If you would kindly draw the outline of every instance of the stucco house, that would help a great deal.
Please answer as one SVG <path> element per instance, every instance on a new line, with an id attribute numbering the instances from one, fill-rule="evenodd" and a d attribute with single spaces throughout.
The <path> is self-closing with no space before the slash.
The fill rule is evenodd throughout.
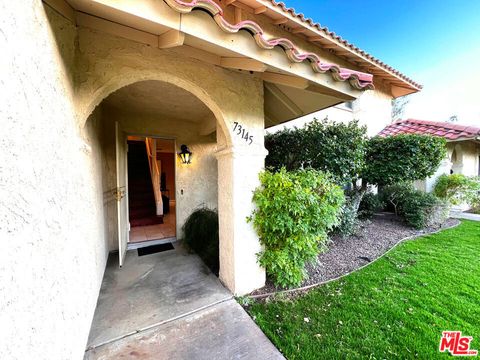
<path id="1" fill-rule="evenodd" d="M 231 292 L 240 296 L 264 285 L 266 272 L 255 261 L 261 245 L 254 230 L 245 220 L 252 210 L 251 196 L 265 159 L 264 129 L 342 103 L 360 99 L 365 121 L 390 118 L 392 98 L 420 91 L 420 85 L 311 20 L 273 0 L 135 0 L 39 0 L 33 1 L 4 1 L 0 7 L 0 73 L 2 137 L 0 156 L 0 232 L 3 246 L 0 257 L 1 358 L 31 358 L 32 354 L 50 355 L 53 348 L 69 360 L 82 357 L 109 253 L 117 251 L 121 267 L 128 248 L 140 247 L 150 240 L 182 238 L 181 227 L 190 213 L 201 205 L 219 209 L 220 279 Z M 146 233 L 145 224 L 159 226 L 157 233 Z M 137 177 L 140 168 L 148 172 Z"/>
<path id="2" fill-rule="evenodd" d="M 398 120 L 384 128 L 379 134 L 381 136 L 387 136 L 399 134 L 423 134 L 444 137 L 447 142 L 447 156 L 433 176 L 425 180 L 416 181 L 415 186 L 420 190 L 431 192 L 439 176 L 443 174 L 462 174 L 468 176 L 480 176 L 480 128 L 477 127 L 445 122 L 440 122 L 412 119 Z"/>

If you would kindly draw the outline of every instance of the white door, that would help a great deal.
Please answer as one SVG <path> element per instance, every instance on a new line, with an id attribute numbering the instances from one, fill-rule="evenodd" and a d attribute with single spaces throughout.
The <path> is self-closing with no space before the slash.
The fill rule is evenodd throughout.
<path id="1" fill-rule="evenodd" d="M 127 194 L 127 146 L 126 135 L 121 129 L 120 125 L 117 121 L 115 124 L 116 146 L 116 188 L 115 195 L 117 202 L 117 222 L 119 251 L 119 266 L 123 265 L 127 249 L 128 237 L 128 206 L 126 194 Z"/>

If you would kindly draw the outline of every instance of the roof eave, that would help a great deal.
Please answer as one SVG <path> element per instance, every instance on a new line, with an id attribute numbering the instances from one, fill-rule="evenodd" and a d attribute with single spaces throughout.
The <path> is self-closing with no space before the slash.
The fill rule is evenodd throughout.
<path id="1" fill-rule="evenodd" d="M 398 96 L 392 93 L 393 97 L 398 97 L 418 92 L 423 88 L 423 86 L 378 60 L 364 51 L 359 49 L 332 33 L 327 34 L 321 27 L 310 19 L 305 19 L 303 14 L 295 14 L 292 8 L 290 12 L 282 8 L 283 3 L 273 4 L 271 0 L 254 0 L 258 3 L 281 16 L 312 33 L 310 37 L 304 32 L 308 40 L 322 46 L 336 51 L 338 56 L 347 58 L 347 61 L 358 63 L 358 66 L 367 68 L 367 71 L 390 82 L 395 81 L 391 86 L 402 90 L 397 91 Z M 338 53 L 344 51 L 344 55 Z M 299 33 L 297 29 L 296 33 Z"/>

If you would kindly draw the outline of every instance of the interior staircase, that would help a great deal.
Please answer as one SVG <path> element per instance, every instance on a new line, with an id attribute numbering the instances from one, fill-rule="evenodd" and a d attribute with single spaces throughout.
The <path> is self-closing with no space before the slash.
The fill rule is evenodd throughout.
<path id="1" fill-rule="evenodd" d="M 157 216 L 156 211 L 155 198 L 152 185 L 152 181 L 147 154 L 145 141 L 128 141 L 128 179 L 129 213 L 129 219 L 131 227 L 143 226 L 159 224 L 163 224 L 163 215 Z"/>

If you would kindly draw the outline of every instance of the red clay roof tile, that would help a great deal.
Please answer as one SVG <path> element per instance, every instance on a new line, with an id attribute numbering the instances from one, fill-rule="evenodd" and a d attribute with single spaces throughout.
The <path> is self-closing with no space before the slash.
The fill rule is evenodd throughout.
<path id="1" fill-rule="evenodd" d="M 435 136 L 443 137 L 449 140 L 460 140 L 475 139 L 480 137 L 480 128 L 477 127 L 461 125 L 444 122 L 439 122 L 411 119 L 407 119 L 394 122 L 383 129 L 378 135 L 383 137 L 409 133 L 420 134 L 429 134 Z"/>

